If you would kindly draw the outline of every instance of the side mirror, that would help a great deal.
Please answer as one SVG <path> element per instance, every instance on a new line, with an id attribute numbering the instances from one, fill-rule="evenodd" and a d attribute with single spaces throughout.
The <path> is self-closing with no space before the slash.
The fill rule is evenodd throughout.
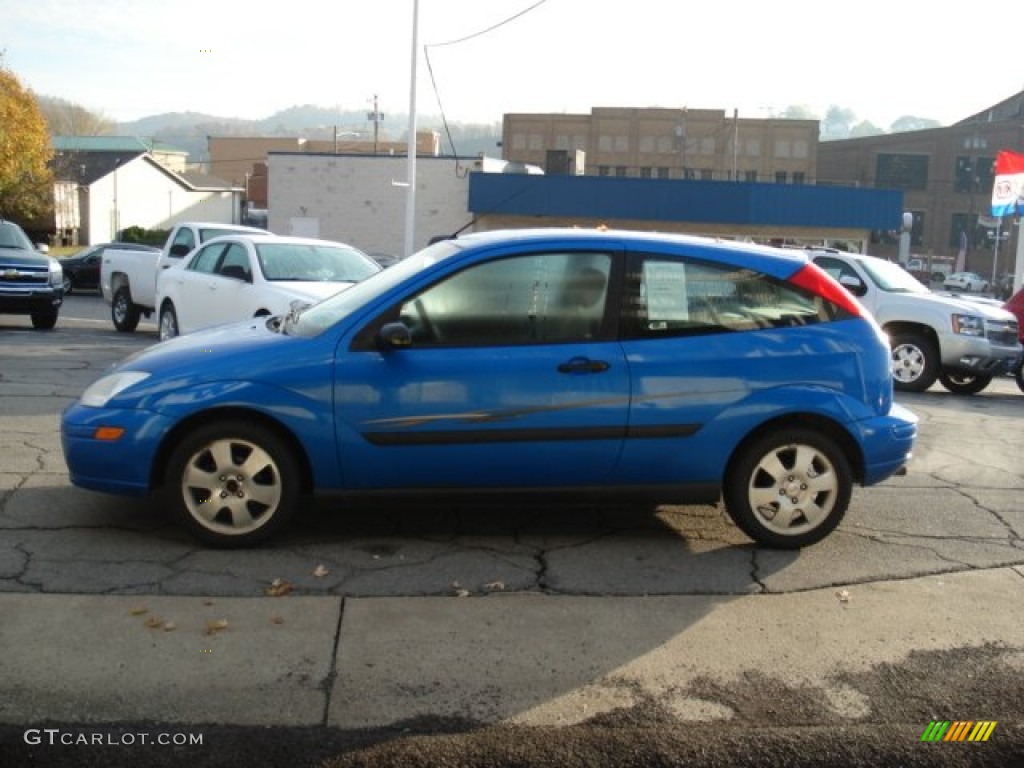
<path id="1" fill-rule="evenodd" d="M 180 258 L 189 253 L 190 249 L 186 244 L 179 243 L 171 246 L 168 255 L 175 258 Z"/>
<path id="2" fill-rule="evenodd" d="M 861 279 L 852 275 L 842 275 L 839 280 L 840 284 L 849 290 L 854 296 L 863 297 L 867 292 L 867 287 Z"/>
<path id="3" fill-rule="evenodd" d="M 412 334 L 409 328 L 400 322 L 394 322 L 383 325 L 378 333 L 378 343 L 381 348 L 390 349 L 408 347 L 412 345 Z"/>
<path id="4" fill-rule="evenodd" d="M 44 243 L 37 243 L 36 246 L 37 251 L 44 254 L 49 254 L 49 248 L 48 244 Z"/>

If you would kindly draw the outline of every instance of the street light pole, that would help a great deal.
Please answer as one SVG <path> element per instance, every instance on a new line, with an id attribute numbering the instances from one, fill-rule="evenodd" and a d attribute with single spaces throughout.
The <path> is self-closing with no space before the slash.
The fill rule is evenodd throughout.
<path id="1" fill-rule="evenodd" d="M 418 12 L 419 0 L 413 0 L 412 47 L 411 58 L 409 116 L 407 154 L 407 187 L 405 233 L 404 256 L 408 257 L 413 253 L 415 233 L 416 160 L 416 91 L 418 40 Z"/>

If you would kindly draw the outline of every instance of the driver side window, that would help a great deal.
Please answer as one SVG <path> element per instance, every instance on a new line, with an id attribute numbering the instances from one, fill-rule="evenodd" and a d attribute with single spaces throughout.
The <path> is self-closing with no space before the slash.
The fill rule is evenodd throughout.
<path id="1" fill-rule="evenodd" d="M 399 310 L 399 320 L 410 327 L 415 346 L 493 346 L 584 341 L 601 337 L 606 333 L 606 313 L 612 259 L 608 253 L 581 252 L 577 253 L 543 253 L 512 257 L 470 267 L 434 285 L 403 303 Z"/>

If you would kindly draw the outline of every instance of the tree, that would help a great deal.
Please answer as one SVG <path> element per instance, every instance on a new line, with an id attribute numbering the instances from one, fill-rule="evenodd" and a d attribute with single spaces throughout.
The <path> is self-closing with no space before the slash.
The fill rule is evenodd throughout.
<path id="1" fill-rule="evenodd" d="M 892 133 L 922 130 L 937 128 L 941 127 L 941 123 L 935 120 L 906 115 L 901 117 L 894 121 L 890 127 Z"/>
<path id="2" fill-rule="evenodd" d="M 26 222 L 46 214 L 52 209 L 53 194 L 52 177 L 48 164 L 52 157 L 52 147 L 45 120 L 32 93 L 23 87 L 17 77 L 7 70 L 0 56 L 0 218 L 8 218 Z"/>
<path id="3" fill-rule="evenodd" d="M 36 99 L 52 136 L 88 136 L 111 135 L 115 134 L 115 123 L 100 113 L 94 113 L 79 105 L 59 98 L 41 96 Z"/>
<path id="4" fill-rule="evenodd" d="M 820 126 L 821 139 L 825 140 L 849 138 L 851 132 L 851 128 L 854 123 L 856 116 L 853 110 L 832 105 L 828 110 L 825 117 Z"/>

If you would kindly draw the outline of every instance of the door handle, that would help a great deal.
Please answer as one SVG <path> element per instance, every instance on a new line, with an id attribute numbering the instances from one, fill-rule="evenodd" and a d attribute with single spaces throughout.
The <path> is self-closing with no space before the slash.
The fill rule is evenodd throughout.
<path id="1" fill-rule="evenodd" d="M 610 364 L 604 361 L 594 360 L 584 357 L 574 357 L 568 361 L 558 365 L 557 370 L 562 373 L 576 374 L 593 373 L 597 373 L 605 371 L 610 368 Z"/>

